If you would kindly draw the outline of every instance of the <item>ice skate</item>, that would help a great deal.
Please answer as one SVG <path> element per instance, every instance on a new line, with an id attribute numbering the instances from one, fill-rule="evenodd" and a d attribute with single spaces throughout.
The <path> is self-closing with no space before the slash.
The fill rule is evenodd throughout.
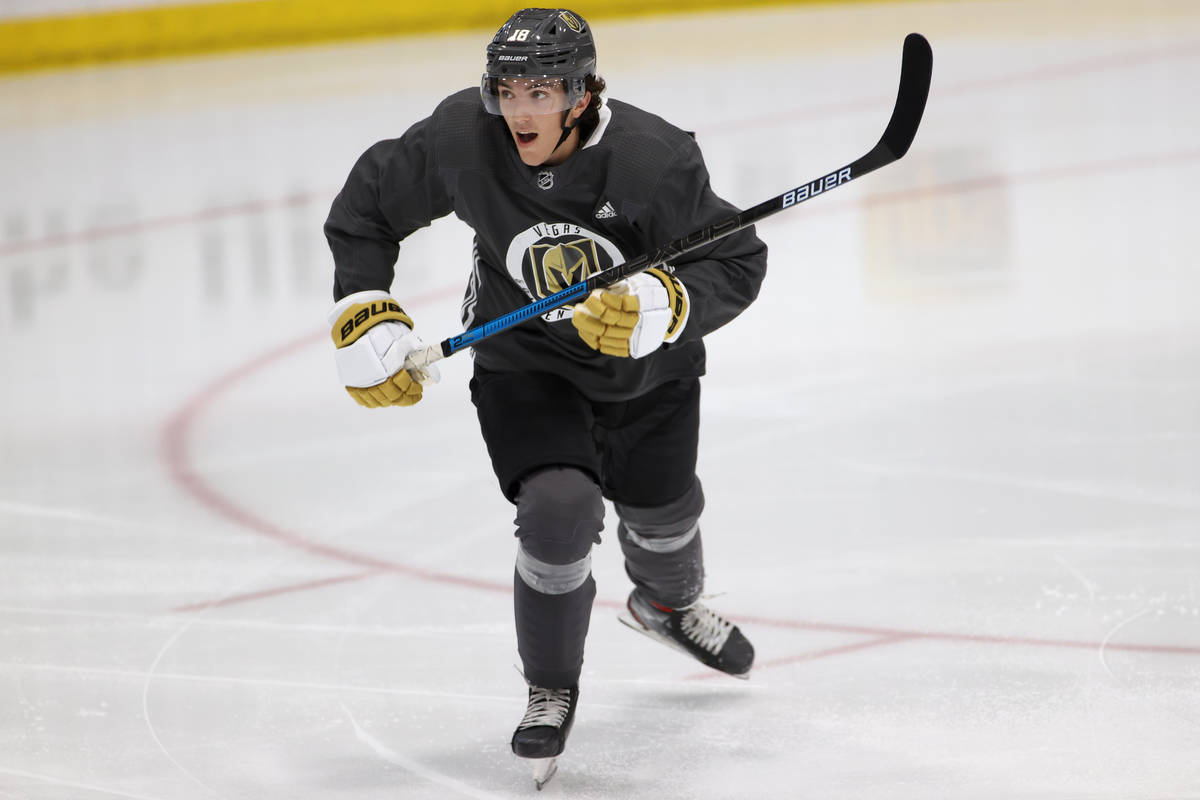
<path id="1" fill-rule="evenodd" d="M 573 721 L 578 698 L 578 687 L 550 689 L 529 685 L 527 711 L 514 732 L 511 745 L 515 755 L 531 762 L 536 787 L 540 791 L 557 772 L 556 758 L 563 752 Z"/>
<path id="2" fill-rule="evenodd" d="M 686 608 L 673 609 L 662 606 L 646 598 L 636 589 L 630 594 L 625 610 L 618 616 L 623 623 L 651 638 L 679 649 L 706 665 L 734 677 L 746 679 L 754 661 L 754 649 L 738 627 L 697 601 Z"/>

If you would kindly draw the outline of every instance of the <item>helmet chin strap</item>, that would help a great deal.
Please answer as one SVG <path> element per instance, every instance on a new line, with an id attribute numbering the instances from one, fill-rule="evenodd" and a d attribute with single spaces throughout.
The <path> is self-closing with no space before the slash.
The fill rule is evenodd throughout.
<path id="1" fill-rule="evenodd" d="M 575 129 L 575 125 L 569 126 L 567 124 L 571 109 L 567 109 L 563 114 L 562 122 L 561 123 L 562 133 L 552 153 L 556 152 L 569 137 L 571 133 Z"/>

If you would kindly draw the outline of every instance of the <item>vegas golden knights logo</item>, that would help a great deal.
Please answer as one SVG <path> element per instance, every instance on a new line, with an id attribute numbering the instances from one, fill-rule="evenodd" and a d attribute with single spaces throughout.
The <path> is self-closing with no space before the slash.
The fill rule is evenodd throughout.
<path id="1" fill-rule="evenodd" d="M 600 270 L 596 243 L 587 237 L 551 244 L 535 244 L 529 247 L 528 253 L 536 297 L 542 298 L 560 291 L 570 285 L 581 281 Z"/>
<path id="2" fill-rule="evenodd" d="M 582 33 L 582 24 L 579 19 L 569 12 L 564 10 L 559 16 L 562 20 L 570 29 L 576 33 Z"/>
<path id="3" fill-rule="evenodd" d="M 573 222 L 558 221 L 537 223 L 513 236 L 505 253 L 504 264 L 514 283 L 532 300 L 536 301 L 552 295 L 616 264 L 624 261 L 626 257 L 615 243 L 601 234 Z M 547 322 L 556 323 L 571 319 L 572 307 L 568 306 L 546 312 L 541 318 Z"/>

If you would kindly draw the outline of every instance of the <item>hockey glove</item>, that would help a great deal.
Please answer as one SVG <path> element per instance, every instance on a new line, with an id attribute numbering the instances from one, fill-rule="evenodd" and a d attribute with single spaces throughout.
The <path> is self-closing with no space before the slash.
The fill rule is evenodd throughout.
<path id="1" fill-rule="evenodd" d="M 677 277 L 658 268 L 652 268 L 605 288 L 594 290 L 584 302 L 575 306 L 572 321 L 580 336 L 589 347 L 612 356 L 641 358 L 658 349 L 663 343 L 676 341 L 686 325 L 690 308 L 688 293 Z"/>
<path id="2" fill-rule="evenodd" d="M 359 292 L 347 296 L 337 303 L 329 314 L 333 340 L 336 346 L 335 359 L 339 375 L 350 395 L 361 405 L 372 408 L 394 405 L 409 406 L 422 400 L 422 383 L 434 383 L 441 379 L 438 369 L 431 365 L 413 375 L 403 368 L 404 361 L 411 353 L 424 347 L 424 343 L 412 330 L 412 320 L 388 293 L 376 290 Z"/>

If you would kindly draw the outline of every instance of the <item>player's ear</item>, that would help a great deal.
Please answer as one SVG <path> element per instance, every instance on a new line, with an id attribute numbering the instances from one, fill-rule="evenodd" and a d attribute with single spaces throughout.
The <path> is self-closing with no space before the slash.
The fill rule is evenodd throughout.
<path id="1" fill-rule="evenodd" d="M 590 103 L 591 97 L 590 91 L 584 93 L 584 96 L 572 107 L 571 116 L 574 119 L 578 119 L 587 109 Z"/>

